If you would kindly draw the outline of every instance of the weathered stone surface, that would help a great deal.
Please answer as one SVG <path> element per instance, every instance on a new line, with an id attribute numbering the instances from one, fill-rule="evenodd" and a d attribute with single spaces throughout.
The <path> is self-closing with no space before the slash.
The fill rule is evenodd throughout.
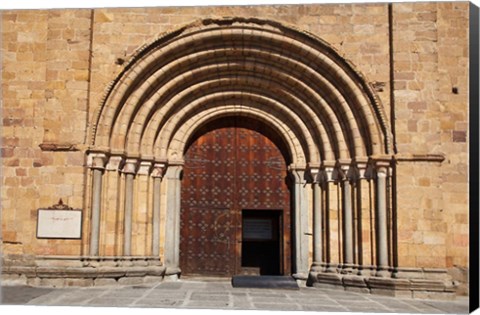
<path id="1" fill-rule="evenodd" d="M 104 278 L 102 277 L 111 278 L 116 278 L 125 276 L 127 272 L 127 268 L 123 267 L 114 267 L 102 266 L 94 269 L 96 270 L 98 277 Z"/>
<path id="2" fill-rule="evenodd" d="M 316 278 L 318 282 L 319 283 L 337 286 L 342 286 L 342 276 L 338 274 L 330 273 L 318 273 Z"/>
<path id="3" fill-rule="evenodd" d="M 157 283 L 163 281 L 163 276 L 155 276 L 150 275 L 143 277 L 143 282 L 146 283 Z"/>
<path id="4" fill-rule="evenodd" d="M 98 278 L 94 279 L 94 286 L 107 286 L 118 285 L 118 283 L 116 279 L 110 278 Z"/>
<path id="5" fill-rule="evenodd" d="M 144 278 L 142 277 L 124 277 L 117 280 L 118 284 L 123 285 L 132 285 L 141 284 L 144 282 Z"/>
<path id="6" fill-rule="evenodd" d="M 150 267 L 145 267 L 146 271 L 146 274 L 149 276 L 157 276 L 161 277 L 165 275 L 166 271 L 166 268 L 161 266 L 148 266 Z"/>
<path id="7" fill-rule="evenodd" d="M 348 287 L 352 287 L 367 288 L 367 284 L 365 280 L 365 277 L 352 275 L 343 275 L 342 280 L 344 286 Z"/>
<path id="8" fill-rule="evenodd" d="M 421 279 L 413 279 L 409 282 L 411 282 L 411 288 L 412 290 L 421 291 L 432 291 L 436 292 L 439 291 L 443 292 L 445 289 L 446 285 L 444 282 L 440 281 Z"/>
<path id="9" fill-rule="evenodd" d="M 384 289 L 405 290 L 410 290 L 411 288 L 411 283 L 409 280 L 403 279 L 384 278 L 374 277 L 370 277 L 370 278 L 366 280 L 368 284 L 369 287 L 373 289 Z"/>
<path id="10" fill-rule="evenodd" d="M 442 300 L 454 300 L 456 295 L 454 292 L 449 292 L 427 291 L 412 291 L 412 297 L 417 299 L 421 299 Z"/>
<path id="11" fill-rule="evenodd" d="M 64 284 L 65 282 L 65 286 L 71 287 L 69 286 L 78 287 L 89 287 L 94 285 L 94 280 L 90 278 L 91 279 L 75 278 L 66 278 Z"/>

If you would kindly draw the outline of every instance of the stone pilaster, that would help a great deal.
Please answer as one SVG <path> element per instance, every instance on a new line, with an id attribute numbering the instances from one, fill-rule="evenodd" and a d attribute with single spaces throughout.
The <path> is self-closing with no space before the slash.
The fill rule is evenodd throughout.
<path id="1" fill-rule="evenodd" d="M 389 263 L 388 254 L 388 244 L 387 221 L 387 179 L 390 162 L 386 160 L 375 160 L 376 178 L 376 215 L 377 241 L 376 239 L 377 259 L 377 276 L 384 277 L 389 276 L 388 268 Z"/>
<path id="2" fill-rule="evenodd" d="M 322 234 L 323 234 L 322 227 L 322 206 L 323 202 L 322 197 L 322 192 L 320 180 L 320 168 L 311 168 L 310 171 L 312 175 L 313 204 L 313 261 L 312 268 L 316 269 L 320 268 L 323 261 Z"/>
<path id="3" fill-rule="evenodd" d="M 309 250 L 308 246 L 309 242 L 307 234 L 308 228 L 308 207 L 306 195 L 306 189 L 305 168 L 290 168 L 291 175 L 294 180 L 294 226 L 295 230 L 294 241 L 294 255 L 295 259 L 294 264 L 294 277 L 301 280 L 306 280 L 308 275 L 308 260 Z"/>
<path id="4" fill-rule="evenodd" d="M 367 179 L 366 175 L 367 169 L 368 158 L 355 158 L 354 162 L 356 167 L 355 178 L 355 189 L 357 216 L 356 224 L 357 234 L 357 257 L 358 275 L 363 275 L 370 268 L 365 268 L 364 264 L 363 249 L 363 240 L 362 207 L 362 190 L 363 182 Z"/>
<path id="5" fill-rule="evenodd" d="M 180 220 L 181 186 L 180 177 L 183 169 L 183 165 L 169 165 L 165 175 L 167 200 L 166 205 L 167 209 L 165 239 L 165 262 L 167 269 L 167 274 L 175 278 L 180 273 L 179 264 L 180 231 Z"/>
<path id="6" fill-rule="evenodd" d="M 336 272 L 337 264 L 332 264 L 331 257 L 330 238 L 329 240 L 330 230 L 330 222 L 328 213 L 330 207 L 329 203 L 330 185 L 336 181 L 335 176 L 335 169 L 336 161 L 323 161 L 320 170 L 320 184 L 324 195 L 326 214 L 325 222 L 326 238 L 325 242 L 326 246 L 324 260 L 325 272 L 334 273 Z"/>
<path id="7" fill-rule="evenodd" d="M 91 155 L 89 158 L 91 161 L 90 167 L 93 173 L 92 194 L 92 210 L 91 225 L 90 248 L 90 256 L 99 256 L 99 246 L 100 224 L 101 198 L 102 185 L 102 181 L 103 173 L 105 168 L 106 156 L 105 154 L 100 154 L 96 153 Z"/>
<path id="8" fill-rule="evenodd" d="M 160 163 L 155 163 L 153 170 L 151 174 L 154 180 L 153 197 L 153 213 L 152 236 L 152 256 L 159 256 L 160 250 L 160 215 L 161 207 L 160 209 L 161 201 L 161 185 L 162 179 L 166 169 L 166 164 Z"/>
<path id="9" fill-rule="evenodd" d="M 343 265 L 344 271 L 351 271 L 354 262 L 353 237 L 353 218 L 352 195 L 351 177 L 352 172 L 351 168 L 350 161 L 340 161 L 339 166 L 339 171 L 342 188 L 342 214 L 343 244 Z"/>
<path id="10" fill-rule="evenodd" d="M 133 199 L 133 187 L 135 174 L 137 170 L 138 161 L 135 159 L 127 159 L 125 163 L 124 167 L 122 171 L 125 175 L 125 208 L 124 231 L 124 244 L 123 253 L 126 257 L 131 255 L 131 247 L 132 225 Z"/>

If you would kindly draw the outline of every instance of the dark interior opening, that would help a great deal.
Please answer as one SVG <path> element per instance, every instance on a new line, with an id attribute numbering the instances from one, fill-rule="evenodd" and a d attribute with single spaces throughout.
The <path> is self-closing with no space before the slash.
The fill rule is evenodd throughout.
<path id="1" fill-rule="evenodd" d="M 242 247 L 241 260 L 242 268 L 246 268 L 252 270 L 256 270 L 258 275 L 281 275 L 282 265 L 282 257 L 281 228 L 282 210 L 242 210 Z"/>

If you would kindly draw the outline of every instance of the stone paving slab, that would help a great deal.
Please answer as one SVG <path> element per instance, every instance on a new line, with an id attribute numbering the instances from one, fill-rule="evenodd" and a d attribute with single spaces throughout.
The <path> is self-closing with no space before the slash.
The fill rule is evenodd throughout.
<path id="1" fill-rule="evenodd" d="M 304 287 L 294 290 L 247 288 L 233 288 L 228 281 L 197 281 L 189 279 L 175 282 L 162 282 L 149 285 L 95 288 L 67 288 L 63 289 L 22 287 L 2 287 L 3 299 L 2 304 L 32 305 L 81 306 L 159 308 L 209 309 L 252 310 L 289 310 L 293 311 L 389 313 L 468 314 L 468 297 L 459 297 L 453 301 L 441 301 L 410 299 L 404 299 L 359 293 Z"/>

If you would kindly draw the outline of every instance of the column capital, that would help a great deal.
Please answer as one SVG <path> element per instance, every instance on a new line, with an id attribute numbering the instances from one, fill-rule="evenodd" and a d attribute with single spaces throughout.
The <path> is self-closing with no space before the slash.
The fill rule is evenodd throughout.
<path id="1" fill-rule="evenodd" d="M 372 163 L 377 173 L 387 174 L 391 166 L 391 160 L 376 160 Z"/>
<path id="2" fill-rule="evenodd" d="M 183 165 L 173 165 L 169 163 L 164 176 L 168 179 L 172 179 L 179 180 L 180 178 L 180 176 L 183 170 Z"/>
<path id="3" fill-rule="evenodd" d="M 291 164 L 288 168 L 288 170 L 295 181 L 295 183 L 305 183 L 306 181 L 305 175 L 306 169 L 306 167 L 298 167 L 298 168 L 292 165 Z"/>
<path id="4" fill-rule="evenodd" d="M 137 168 L 139 164 L 139 161 L 140 160 L 128 158 L 130 159 L 126 159 L 126 160 L 123 167 L 122 172 L 128 174 L 135 174 L 137 170 Z"/>
<path id="5" fill-rule="evenodd" d="M 333 174 L 336 163 L 335 161 L 322 161 L 321 168 L 320 166 L 321 174 L 321 182 L 323 183 L 334 182 L 335 180 L 333 176 Z"/>
<path id="6" fill-rule="evenodd" d="M 351 181 L 352 179 L 352 172 L 351 167 L 352 169 L 352 161 L 347 159 L 338 159 L 336 163 L 333 175 L 333 178 L 337 180 L 338 181 Z"/>
<path id="7" fill-rule="evenodd" d="M 386 155 L 381 155 L 383 156 L 372 156 L 370 159 L 370 163 L 374 165 L 376 168 L 383 167 L 390 167 L 392 163 L 394 157 Z"/>
<path id="8" fill-rule="evenodd" d="M 106 170 L 109 171 L 120 171 L 123 166 L 124 158 L 125 157 L 116 155 L 114 156 L 110 156 L 110 157 L 106 166 Z"/>
<path id="9" fill-rule="evenodd" d="M 142 160 L 144 161 L 140 161 L 139 166 L 137 173 L 139 175 L 149 175 L 153 165 L 152 161 L 148 161 Z"/>
<path id="10" fill-rule="evenodd" d="M 356 157 L 352 160 L 355 165 L 357 169 L 358 180 L 364 179 L 368 179 L 367 175 L 368 159 L 367 157 L 363 157 L 359 158 L 360 157 Z"/>
<path id="11" fill-rule="evenodd" d="M 167 164 L 165 163 L 156 163 L 153 165 L 153 169 L 151 175 L 151 176 L 155 178 L 163 178 L 164 175 L 167 167 Z"/>
<path id="12" fill-rule="evenodd" d="M 315 164 L 309 163 L 308 166 L 308 170 L 310 174 L 312 182 L 313 183 L 319 183 L 320 179 L 320 164 Z"/>
<path id="13" fill-rule="evenodd" d="M 92 169 L 97 169 L 104 170 L 107 159 L 107 155 L 103 153 L 90 153 L 87 158 L 87 166 Z"/>

